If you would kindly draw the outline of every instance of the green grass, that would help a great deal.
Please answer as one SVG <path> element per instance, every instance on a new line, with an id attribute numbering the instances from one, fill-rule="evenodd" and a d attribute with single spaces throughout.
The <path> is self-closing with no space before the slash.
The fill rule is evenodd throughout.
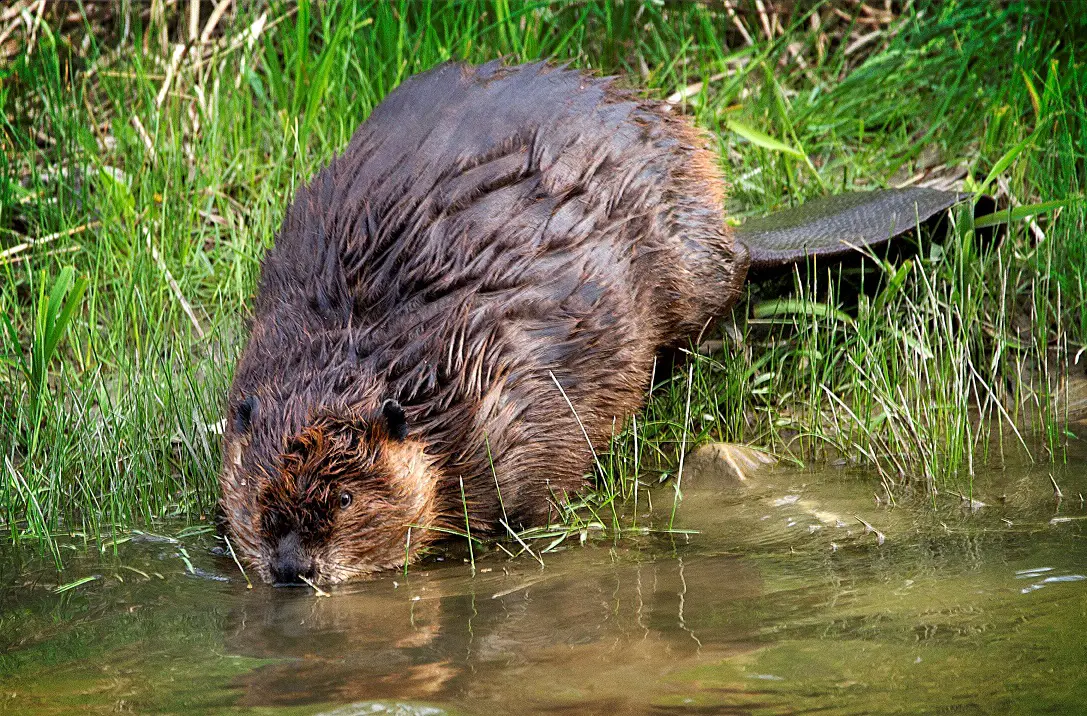
<path id="1" fill-rule="evenodd" d="M 719 5 L 626 3 L 339 2 L 268 5 L 222 17 L 205 43 L 174 55 L 188 31 L 188 3 L 162 18 L 136 12 L 126 25 L 117 8 L 89 7 L 81 20 L 65 22 L 51 14 L 14 34 L 19 48 L 0 69 L 0 357 L 0 523 L 12 540 L 37 539 L 44 549 L 56 532 L 78 532 L 93 541 L 118 529 L 166 518 L 208 519 L 215 500 L 220 412 L 263 254 L 295 189 L 346 143 L 358 123 L 404 78 L 444 60 L 567 58 L 580 67 L 621 74 L 658 97 L 682 93 L 679 105 L 720 138 L 721 160 L 732 185 L 729 207 L 738 221 L 833 191 L 893 185 L 943 174 L 1018 205 L 1061 201 L 1031 220 L 1013 219 L 999 248 L 985 251 L 975 238 L 970 216 L 959 213 L 951 239 L 909 260 L 868 272 L 859 298 L 848 288 L 858 276 L 811 272 L 788 303 L 761 303 L 757 292 L 728 318 L 725 345 L 658 385 L 635 430 L 619 425 L 612 452 L 601 456 L 601 488 L 570 509 L 568 530 L 621 526 L 621 506 L 654 466 L 675 464 L 677 446 L 713 440 L 745 441 L 800 460 L 842 458 L 873 468 L 891 495 L 904 481 L 939 488 L 969 484 L 981 463 L 1028 445 L 1035 460 L 1063 459 L 1070 415 L 1058 389 L 1087 334 L 1087 205 L 1083 196 L 1087 139 L 1087 67 L 1079 54 L 1087 27 L 1074 3 L 963 2 L 895 4 L 892 15 L 879 19 L 853 3 L 805 4 L 773 26 L 747 5 L 734 19 Z"/>

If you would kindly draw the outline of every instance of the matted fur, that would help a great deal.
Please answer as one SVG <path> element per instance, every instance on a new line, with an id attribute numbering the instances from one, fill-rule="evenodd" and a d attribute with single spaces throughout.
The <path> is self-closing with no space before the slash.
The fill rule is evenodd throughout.
<path id="1" fill-rule="evenodd" d="M 264 262 L 251 337 L 238 364 L 230 395 L 221 484 L 227 527 L 235 549 L 266 578 L 282 531 L 298 536 L 320 582 L 399 565 L 441 534 L 426 527 L 463 527 L 462 480 L 473 532 L 494 533 L 504 512 L 513 527 L 545 524 L 557 500 L 580 490 L 591 473 L 591 452 L 553 377 L 561 384 L 595 447 L 605 447 L 614 427 L 641 407 L 657 350 L 688 340 L 736 300 L 747 271 L 747 253 L 732 240 L 722 215 L 722 180 L 706 136 L 684 119 L 612 86 L 611 81 L 542 63 L 512 67 L 494 63 L 478 67 L 449 63 L 404 81 L 357 131 L 345 151 L 300 189 Z M 381 406 L 388 398 L 404 404 L 409 436 L 400 442 L 383 427 Z M 346 489 L 356 496 L 349 510 L 339 510 L 335 499 Z"/>

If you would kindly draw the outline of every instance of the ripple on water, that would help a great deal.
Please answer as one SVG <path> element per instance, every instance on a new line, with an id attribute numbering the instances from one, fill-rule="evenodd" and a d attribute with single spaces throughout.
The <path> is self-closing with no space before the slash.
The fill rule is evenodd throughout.
<path id="1" fill-rule="evenodd" d="M 564 544 L 540 565 L 530 557 L 511 561 L 495 550 L 478 558 L 475 577 L 456 553 L 409 571 L 335 589 L 329 598 L 316 598 L 310 590 L 247 589 L 231 561 L 212 554 L 214 536 L 131 540 L 99 555 L 75 550 L 64 575 L 28 558 L 16 569 L 12 554 L 0 559 L 0 713 L 115 712 L 249 711 L 334 714 L 418 714 L 565 711 L 633 713 L 668 711 L 890 713 L 950 710 L 993 712 L 1065 712 L 1087 701 L 1087 687 L 1080 672 L 1087 656 L 1080 623 L 1087 606 L 1082 505 L 1053 501 L 1050 471 L 1068 495 L 1087 491 L 1082 466 L 1053 470 L 1008 470 L 976 481 L 990 491 L 969 498 L 985 507 L 963 510 L 959 498 L 902 498 L 894 509 L 873 499 L 874 478 L 854 473 L 778 470 L 729 482 L 686 478 L 677 533 Z"/>

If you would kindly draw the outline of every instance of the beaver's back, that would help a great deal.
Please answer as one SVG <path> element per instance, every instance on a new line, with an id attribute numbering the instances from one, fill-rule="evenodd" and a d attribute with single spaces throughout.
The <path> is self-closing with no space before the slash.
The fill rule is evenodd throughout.
<path id="1" fill-rule="evenodd" d="M 293 392 L 306 394 L 283 411 L 279 435 L 296 433 L 317 406 L 377 405 L 385 396 L 398 398 L 450 484 L 462 479 L 483 524 L 498 511 L 493 474 L 497 474 L 506 510 L 533 522 L 545 513 L 551 496 L 579 487 L 591 457 L 580 428 L 599 446 L 641 404 L 656 350 L 697 332 L 735 301 L 746 272 L 746 254 L 736 249 L 722 219 L 720 176 L 703 134 L 658 104 L 642 101 L 612 87 L 609 81 L 541 64 L 511 67 L 493 63 L 475 69 L 451 63 L 408 79 L 377 108 L 340 155 L 299 193 L 265 262 L 257 303 L 254 335 L 238 369 L 234 393 L 244 395 L 246 382 L 276 382 L 285 402 Z"/>
<path id="2" fill-rule="evenodd" d="M 685 121 L 611 87 L 611 81 L 541 64 L 506 67 L 493 63 L 475 68 L 450 63 L 408 79 L 386 98 L 354 136 L 346 150 L 299 193 L 267 262 L 265 284 L 276 292 L 297 291 L 299 299 L 334 323 L 365 316 L 387 320 L 391 313 L 413 311 L 412 299 L 431 304 L 460 289 L 487 292 L 528 287 L 532 293 L 554 280 L 554 297 L 565 289 L 558 274 L 580 284 L 579 268 L 607 268 L 605 283 L 625 282 L 628 291 L 653 302 L 655 312 L 665 316 L 680 302 L 688 309 L 660 322 L 670 334 L 701 327 L 697 314 L 710 313 L 733 297 L 719 287 L 743 282 L 743 266 L 722 265 L 720 248 L 731 255 L 733 242 L 724 236 L 720 177 L 703 135 Z M 714 271 L 715 299 L 696 305 L 678 287 L 688 271 Z M 617 276 L 621 265 L 636 262 L 637 276 Z M 670 263 L 655 263 L 669 253 Z"/>

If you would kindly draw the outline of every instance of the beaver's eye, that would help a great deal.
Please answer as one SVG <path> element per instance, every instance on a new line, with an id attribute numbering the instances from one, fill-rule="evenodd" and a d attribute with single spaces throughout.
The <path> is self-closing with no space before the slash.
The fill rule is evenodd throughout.
<path id="1" fill-rule="evenodd" d="M 339 502 L 340 509 L 345 509 L 351 505 L 352 501 L 352 497 L 351 493 L 345 491 L 340 495 Z"/>

